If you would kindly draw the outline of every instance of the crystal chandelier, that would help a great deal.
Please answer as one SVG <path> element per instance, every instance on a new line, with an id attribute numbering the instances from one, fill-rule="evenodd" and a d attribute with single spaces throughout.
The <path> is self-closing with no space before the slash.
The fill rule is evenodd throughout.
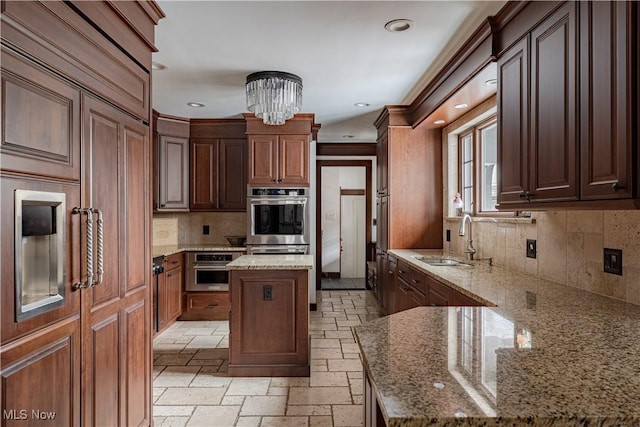
<path id="1" fill-rule="evenodd" d="M 257 117 L 262 119 L 265 124 L 272 125 L 283 125 L 287 119 L 292 118 L 300 109 L 302 102 L 302 80 L 299 76 L 289 73 L 277 71 L 262 71 L 248 75 L 246 79 L 246 88 L 247 108 Z"/>

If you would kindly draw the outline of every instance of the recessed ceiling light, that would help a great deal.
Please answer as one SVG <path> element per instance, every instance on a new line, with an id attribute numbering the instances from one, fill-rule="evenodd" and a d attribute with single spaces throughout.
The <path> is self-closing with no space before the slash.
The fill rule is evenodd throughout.
<path id="1" fill-rule="evenodd" d="M 485 83 L 486 85 L 493 86 L 497 85 L 497 79 L 488 79 L 490 80 L 486 80 Z"/>
<path id="2" fill-rule="evenodd" d="M 386 23 L 384 27 L 387 31 L 392 32 L 403 32 L 409 30 L 413 25 L 413 21 L 408 19 L 396 19 Z"/>
<path id="3" fill-rule="evenodd" d="M 166 65 L 156 62 L 152 62 L 152 67 L 151 65 L 152 70 L 156 70 L 156 71 L 160 70 L 164 70 L 167 68 Z"/>
<path id="4" fill-rule="evenodd" d="M 447 123 L 445 121 L 445 120 L 440 119 L 435 121 L 434 120 L 433 124 L 439 125 Z"/>
<path id="5" fill-rule="evenodd" d="M 187 105 L 191 107 L 197 108 L 204 107 L 205 105 L 205 104 L 197 102 L 188 102 Z"/>
<path id="6" fill-rule="evenodd" d="M 464 103 L 462 103 L 454 105 L 454 108 L 457 109 L 464 109 L 468 107 L 468 104 Z"/>
<path id="7" fill-rule="evenodd" d="M 370 106 L 370 104 L 368 103 L 362 102 L 358 102 L 353 105 L 359 108 L 364 108 Z"/>
<path id="8" fill-rule="evenodd" d="M 354 138 L 354 135 L 343 135 L 342 138 L 349 139 Z"/>

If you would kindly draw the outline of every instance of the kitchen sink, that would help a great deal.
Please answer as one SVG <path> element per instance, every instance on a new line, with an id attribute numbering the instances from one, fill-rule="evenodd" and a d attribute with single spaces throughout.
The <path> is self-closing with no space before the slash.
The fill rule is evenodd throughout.
<path id="1" fill-rule="evenodd" d="M 426 264 L 434 266 L 456 266 L 460 265 L 467 266 L 471 266 L 468 264 L 462 263 L 458 261 L 453 259 L 435 258 L 431 258 L 423 256 L 413 256 L 413 258 Z"/>

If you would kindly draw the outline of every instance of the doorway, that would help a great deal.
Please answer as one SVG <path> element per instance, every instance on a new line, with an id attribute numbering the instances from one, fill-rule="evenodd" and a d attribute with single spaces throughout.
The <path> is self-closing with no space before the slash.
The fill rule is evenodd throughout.
<path id="1" fill-rule="evenodd" d="M 316 244 L 316 289 L 330 290 L 366 289 L 366 276 L 367 246 L 371 242 L 372 228 L 372 162 L 368 160 L 318 160 L 316 172 L 317 199 L 316 214 L 317 239 Z"/>

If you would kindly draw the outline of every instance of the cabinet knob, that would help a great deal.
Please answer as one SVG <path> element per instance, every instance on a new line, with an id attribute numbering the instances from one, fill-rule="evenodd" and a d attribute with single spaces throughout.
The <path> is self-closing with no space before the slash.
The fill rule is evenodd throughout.
<path id="1" fill-rule="evenodd" d="M 528 191 L 524 191 L 519 194 L 519 198 L 524 200 L 525 199 L 530 202 L 534 194 L 527 190 Z"/>
<path id="2" fill-rule="evenodd" d="M 391 271 L 390 269 L 388 272 L 389 275 L 392 275 L 393 273 L 392 269 Z"/>
<path id="3" fill-rule="evenodd" d="M 163 208 L 165 207 L 165 204 L 160 204 L 160 207 Z"/>
<path id="4" fill-rule="evenodd" d="M 617 192 L 617 191 L 626 188 L 623 186 L 618 184 L 620 183 L 616 182 L 612 184 L 612 187 L 613 191 Z"/>

